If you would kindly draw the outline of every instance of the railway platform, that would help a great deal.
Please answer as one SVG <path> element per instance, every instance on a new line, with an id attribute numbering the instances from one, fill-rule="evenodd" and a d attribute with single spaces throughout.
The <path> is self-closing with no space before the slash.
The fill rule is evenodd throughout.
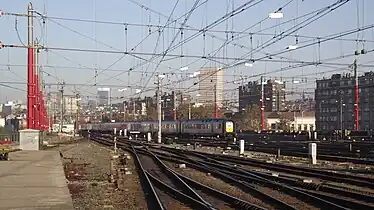
<path id="1" fill-rule="evenodd" d="M 67 185 L 62 164 L 59 153 L 56 151 L 17 151 L 9 154 L 10 158 L 10 161 L 0 161 L 0 210 L 6 209 L 23 210 L 45 209 L 58 210 L 72 210 L 73 208 L 72 200 Z"/>

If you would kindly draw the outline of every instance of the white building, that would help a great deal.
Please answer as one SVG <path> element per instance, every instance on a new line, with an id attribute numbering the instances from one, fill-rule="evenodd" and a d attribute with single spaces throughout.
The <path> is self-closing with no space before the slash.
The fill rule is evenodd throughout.
<path id="1" fill-rule="evenodd" d="M 98 105 L 101 106 L 108 106 L 110 103 L 110 99 L 111 95 L 110 92 L 110 88 L 99 88 L 97 89 L 98 101 Z"/>
<path id="2" fill-rule="evenodd" d="M 199 80 L 198 85 L 199 83 L 199 95 L 197 99 L 197 102 L 201 104 L 212 104 L 216 101 L 217 105 L 221 106 L 222 105 L 223 97 L 223 70 L 218 69 L 220 68 L 214 68 L 210 67 L 208 68 L 204 68 L 200 69 L 198 78 Z"/>
<path id="3" fill-rule="evenodd" d="M 315 126 L 315 112 L 281 112 L 280 114 L 276 112 L 272 112 L 270 113 L 266 113 L 267 127 L 271 130 L 279 130 L 280 118 L 283 117 L 289 120 L 290 126 L 291 131 L 314 131 L 316 127 Z"/>

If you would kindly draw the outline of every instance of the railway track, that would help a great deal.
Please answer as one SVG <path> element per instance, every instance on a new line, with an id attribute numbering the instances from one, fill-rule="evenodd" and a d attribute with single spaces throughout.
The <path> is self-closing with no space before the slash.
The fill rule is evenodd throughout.
<path id="1" fill-rule="evenodd" d="M 372 178 L 339 173 L 335 173 L 328 171 L 310 168 L 305 167 L 288 165 L 284 164 L 280 164 L 268 163 L 263 161 L 252 159 L 224 155 L 216 154 L 210 154 L 201 152 L 181 150 L 173 149 L 169 147 L 162 147 L 162 149 L 169 151 L 174 151 L 183 152 L 188 154 L 203 155 L 210 158 L 216 160 L 230 163 L 254 167 L 267 169 L 273 171 L 281 172 L 307 177 L 313 177 L 328 181 L 340 182 L 354 185 L 362 187 L 366 187 L 374 189 L 374 179 Z"/>
<path id="2" fill-rule="evenodd" d="M 373 195 L 364 194 L 347 190 L 321 185 L 316 185 L 300 182 L 299 181 L 280 177 L 275 177 L 271 175 L 242 169 L 228 164 L 211 159 L 201 155 L 198 157 L 203 158 L 199 161 L 193 160 L 190 166 L 194 167 L 198 167 L 203 164 L 216 169 L 225 174 L 230 175 L 239 180 L 245 180 L 249 183 L 257 184 L 282 191 L 303 200 L 312 201 L 313 205 L 318 205 L 315 207 L 323 207 L 328 206 L 334 209 L 356 208 L 363 209 L 370 209 L 374 208 L 374 199 Z M 338 195 L 343 197 L 335 197 Z M 160 155 L 163 155 L 161 151 Z"/>
<path id="3" fill-rule="evenodd" d="M 321 160 L 341 162 L 349 162 L 357 164 L 368 165 L 374 165 L 374 160 L 369 159 L 365 158 L 359 158 L 360 155 L 358 153 L 350 152 L 333 152 L 326 150 L 320 151 L 322 150 L 318 146 L 317 158 Z M 268 153 L 272 154 L 276 154 L 278 149 L 280 149 L 282 155 L 288 156 L 303 157 L 308 157 L 308 153 L 306 149 L 300 148 L 290 149 L 285 146 L 273 147 L 275 146 L 264 146 L 264 145 L 260 147 L 256 146 L 246 145 L 245 148 L 246 151 L 254 151 Z M 225 142 L 218 142 L 211 140 L 208 141 L 204 140 L 188 140 L 190 141 L 184 140 L 177 140 L 176 143 L 183 144 L 197 144 L 201 146 L 214 147 L 230 147 L 234 150 L 239 150 L 239 146 L 237 144 L 233 144 Z"/>
<path id="4" fill-rule="evenodd" d="M 302 209 L 302 207 L 295 205 L 291 205 L 273 196 L 269 196 L 269 191 L 265 190 L 281 191 L 309 203 L 318 208 L 349 209 L 372 209 L 374 206 L 372 205 L 373 199 L 372 195 L 355 192 L 325 185 L 317 185 L 303 183 L 295 179 L 283 177 L 277 177 L 264 173 L 250 171 L 239 168 L 226 160 L 231 159 L 225 156 L 225 160 L 219 160 L 206 154 L 196 153 L 197 152 L 187 154 L 187 151 L 177 150 L 170 151 L 170 148 L 160 147 L 153 151 L 156 148 L 150 147 L 152 151 L 144 149 L 137 149 L 137 154 L 148 156 L 155 162 L 155 160 L 160 161 L 162 160 L 188 164 L 189 167 L 212 174 L 217 177 L 244 190 L 249 193 L 259 197 L 276 208 L 281 209 Z M 180 174 L 176 175 L 185 181 L 185 183 L 196 188 L 195 181 Z M 209 197 L 207 203 L 213 203 L 209 195 L 219 193 L 219 191 L 211 191 L 215 189 L 210 189 L 208 196 L 206 194 L 201 197 Z M 226 202 L 231 200 L 231 204 L 238 203 L 237 199 L 224 195 Z M 160 168 L 152 172 L 144 172 L 155 177 L 159 174 L 154 172 L 155 171 L 159 172 L 166 169 Z M 121 143 L 119 144 L 127 145 L 127 147 L 133 143 Z M 210 188 L 206 186 L 204 187 L 205 192 Z M 204 189 L 197 192 L 196 193 L 200 195 Z M 255 207 L 249 204 L 253 208 L 261 209 L 261 207 Z M 338 195 L 343 197 L 332 196 L 332 194 Z M 147 179 L 155 181 L 152 177 Z M 170 186 L 173 180 L 169 180 Z M 218 195 L 222 198 L 222 193 Z M 136 144 L 142 145 L 140 142 Z M 144 161 L 148 163 L 152 161 Z M 197 185 L 201 189 L 201 185 Z M 194 156 L 197 158 L 190 158 Z M 166 179 L 165 176 L 162 180 Z"/>
<path id="5" fill-rule="evenodd" d="M 119 142 L 118 147 L 131 151 L 135 158 L 137 165 L 140 170 L 140 175 L 145 187 L 146 194 L 150 195 L 150 206 L 155 206 L 156 209 L 175 209 L 179 204 L 175 200 L 194 209 L 266 209 L 262 207 L 245 201 L 230 195 L 224 193 L 202 184 L 191 179 L 176 172 L 165 164 L 157 155 L 153 154 L 150 150 L 138 148 L 129 142 L 128 144 Z M 114 143 L 103 138 L 94 138 L 95 141 L 105 145 L 110 146 Z"/>

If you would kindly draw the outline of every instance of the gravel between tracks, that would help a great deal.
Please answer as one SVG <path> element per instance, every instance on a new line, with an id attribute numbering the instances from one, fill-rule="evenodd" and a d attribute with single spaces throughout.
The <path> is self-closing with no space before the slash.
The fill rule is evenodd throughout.
<path id="1" fill-rule="evenodd" d="M 181 168 L 176 168 L 175 171 L 190 178 L 203 184 L 213 188 L 220 191 L 239 198 L 248 202 L 251 203 L 261 206 L 268 209 L 274 209 L 273 207 L 263 202 L 259 199 L 255 198 L 249 194 L 236 187 L 229 184 L 220 179 L 218 179 L 208 174 L 189 168 L 179 169 Z M 175 164 L 168 162 L 164 162 L 166 163 L 171 167 L 175 166 Z"/>
<path id="2" fill-rule="evenodd" d="M 76 143 L 67 145 L 61 145 L 58 149 L 63 153 L 63 161 L 66 177 L 69 182 L 68 186 L 73 200 L 73 205 L 75 209 L 95 209 L 99 210 L 106 209 L 127 209 L 129 210 L 148 209 L 143 193 L 137 173 L 134 170 L 134 165 L 132 160 L 128 161 L 127 167 L 131 169 L 133 174 L 127 175 L 123 183 L 124 189 L 119 191 L 113 184 L 109 183 L 108 175 L 110 174 L 110 158 L 111 154 L 109 150 L 92 142 L 90 144 L 87 140 L 83 140 Z"/>

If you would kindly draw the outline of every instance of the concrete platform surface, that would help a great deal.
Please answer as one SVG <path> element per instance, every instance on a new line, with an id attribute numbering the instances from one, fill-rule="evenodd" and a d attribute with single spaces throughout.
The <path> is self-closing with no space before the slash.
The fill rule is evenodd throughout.
<path id="1" fill-rule="evenodd" d="M 64 210 L 73 210 L 72 200 L 67 185 L 60 156 L 57 151 L 19 151 L 17 152 L 10 153 L 10 161 L 0 161 L 0 210 L 35 210 L 39 209 Z"/>

